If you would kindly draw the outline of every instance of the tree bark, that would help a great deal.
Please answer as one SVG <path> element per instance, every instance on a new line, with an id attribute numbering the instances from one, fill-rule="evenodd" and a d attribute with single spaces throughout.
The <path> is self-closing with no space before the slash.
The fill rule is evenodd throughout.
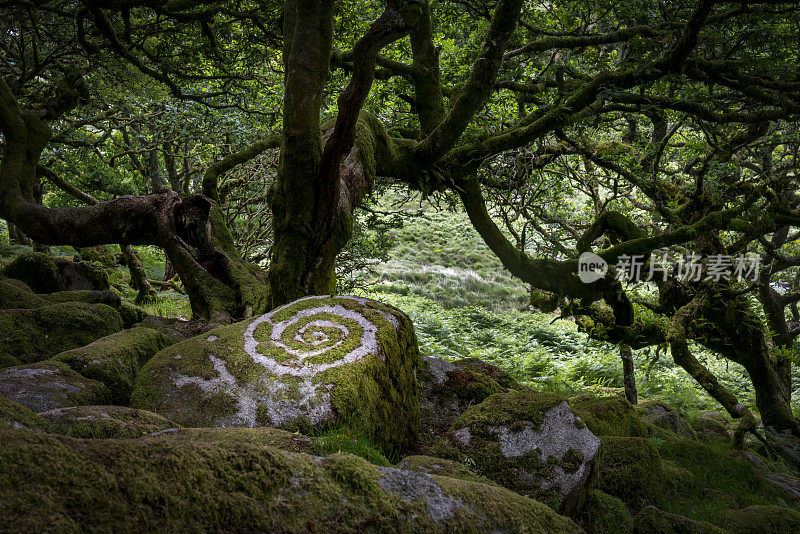
<path id="1" fill-rule="evenodd" d="M 629 345 L 622 343 L 619 348 L 621 358 L 623 366 L 623 381 L 626 398 L 631 404 L 636 405 L 638 402 L 638 394 L 636 384 L 634 363 L 633 361 L 631 348 Z"/>

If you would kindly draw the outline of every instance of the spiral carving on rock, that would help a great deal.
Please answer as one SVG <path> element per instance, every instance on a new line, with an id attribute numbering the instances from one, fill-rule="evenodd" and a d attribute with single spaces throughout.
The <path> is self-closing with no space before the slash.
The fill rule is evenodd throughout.
<path id="1" fill-rule="evenodd" d="M 363 312 L 370 310 L 381 315 L 395 328 L 399 327 L 399 321 L 394 315 L 378 308 L 379 303 L 358 297 L 343 297 L 311 296 L 291 303 L 251 320 L 244 330 L 244 353 L 259 367 L 264 369 L 259 378 L 242 381 L 237 379 L 230 364 L 212 353 L 207 354 L 218 377 L 208 379 L 195 376 L 176 375 L 175 383 L 179 388 L 192 384 L 210 395 L 221 390 L 234 397 L 238 405 L 237 413 L 225 421 L 225 425 L 257 426 L 268 423 L 277 426 L 304 416 L 313 424 L 329 420 L 333 415 L 330 399 L 331 384 L 318 380 L 317 375 L 329 369 L 356 362 L 370 354 L 383 358 L 379 348 L 378 337 L 379 326 Z M 205 340 L 211 344 L 218 340 L 217 335 L 209 335 Z M 342 301 L 352 301 L 358 305 L 351 309 Z"/>
<path id="2" fill-rule="evenodd" d="M 359 360 L 368 354 L 378 354 L 377 332 L 378 328 L 362 314 L 339 305 L 324 305 L 303 309 L 282 320 L 274 321 L 287 306 L 296 306 L 297 302 L 323 297 L 309 297 L 286 306 L 279 308 L 252 321 L 244 334 L 245 341 L 244 350 L 254 361 L 276 376 L 288 375 L 307 378 L 325 370 Z M 289 358 L 280 361 L 273 355 L 261 353 L 258 348 L 263 345 L 280 349 Z M 256 334 L 270 329 L 267 339 L 258 340 Z M 326 354 L 339 353 L 329 361 L 320 361 Z M 358 343 L 353 343 L 354 335 L 358 335 Z M 359 300 L 352 297 L 344 297 L 354 300 Z M 396 321 L 389 313 L 387 316 Z"/>

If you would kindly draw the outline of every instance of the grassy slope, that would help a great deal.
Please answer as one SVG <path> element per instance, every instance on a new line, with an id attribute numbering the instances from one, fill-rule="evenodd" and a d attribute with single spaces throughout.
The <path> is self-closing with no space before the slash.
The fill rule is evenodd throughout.
<path id="1" fill-rule="evenodd" d="M 425 202 L 399 207 L 406 215 L 403 227 L 392 231 L 391 260 L 376 267 L 367 292 L 374 298 L 393 304 L 410 315 L 416 326 L 423 352 L 445 358 L 478 357 L 504 368 L 521 381 L 538 389 L 563 391 L 572 394 L 588 390 L 613 393 L 622 386 L 622 370 L 616 347 L 590 340 L 570 320 L 557 320 L 555 315 L 526 310 L 528 288 L 504 269 L 473 228 L 464 211 L 438 209 Z M 667 350 L 644 349 L 634 352 L 640 396 L 660 398 L 686 412 L 720 408 L 683 370 L 675 365 Z M 698 356 L 742 402 L 754 407 L 754 397 L 745 371 L 737 365 L 697 347 Z M 377 208 L 382 211 L 395 210 L 397 198 L 390 194 L 379 199 Z M 799 395 L 794 395 L 795 411 L 800 413 Z"/>

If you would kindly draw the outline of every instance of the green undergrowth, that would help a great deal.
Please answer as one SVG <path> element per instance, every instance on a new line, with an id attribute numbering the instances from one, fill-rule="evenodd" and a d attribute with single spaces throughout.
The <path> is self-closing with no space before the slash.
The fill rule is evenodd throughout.
<path id="1" fill-rule="evenodd" d="M 340 452 L 346 452 L 363 458 L 375 465 L 388 466 L 392 464 L 371 441 L 366 433 L 356 431 L 347 427 L 338 426 L 323 432 L 319 433 L 312 430 L 312 452 L 317 455 L 324 456 Z"/>
<path id="2" fill-rule="evenodd" d="M 475 357 L 500 367 L 525 385 L 538 390 L 559 392 L 569 396 L 590 392 L 599 395 L 622 395 L 622 363 L 617 348 L 610 344 L 590 339 L 570 320 L 557 320 L 555 315 L 529 310 L 493 311 L 477 307 L 447 309 L 434 300 L 416 295 L 402 295 L 384 292 L 374 287 L 365 295 L 401 309 L 410 316 L 414 324 L 422 353 L 451 360 Z M 720 410 L 719 405 L 705 393 L 683 369 L 675 365 L 668 352 L 645 349 L 633 352 L 640 398 L 658 398 L 688 415 L 704 410 Z M 747 375 L 742 368 L 707 351 L 697 351 L 698 355 L 728 389 L 745 404 L 755 410 L 755 400 Z M 794 396 L 795 410 L 800 411 L 798 396 Z"/>
<path id="3" fill-rule="evenodd" d="M 667 483 L 661 497 L 653 503 L 660 509 L 692 519 L 712 523 L 724 529 L 729 528 L 730 511 L 751 506 L 776 506 L 800 509 L 800 505 L 789 506 L 774 486 L 767 484 L 757 469 L 747 461 L 731 452 L 730 444 L 723 442 L 708 443 L 691 440 L 665 441 L 656 438 L 651 439 L 667 469 Z"/>

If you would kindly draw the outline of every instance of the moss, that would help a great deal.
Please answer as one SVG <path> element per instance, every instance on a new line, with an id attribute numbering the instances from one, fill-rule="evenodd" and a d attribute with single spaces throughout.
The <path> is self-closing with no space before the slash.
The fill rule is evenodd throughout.
<path id="1" fill-rule="evenodd" d="M 118 312 L 111 307 L 101 304 L 90 304 L 77 302 L 54 304 L 30 310 L 0 310 L 0 353 L 9 355 L 22 363 L 31 363 L 47 359 L 61 352 L 86 345 L 97 339 L 122 330 L 122 321 Z"/>
<path id="2" fill-rule="evenodd" d="M 640 419 L 633 406 L 625 399 L 617 397 L 596 397 L 589 394 L 585 394 L 569 399 L 569 405 L 595 435 L 600 436 L 647 437 L 648 433 L 647 429 Z"/>
<path id="3" fill-rule="evenodd" d="M 36 293 L 49 293 L 56 292 L 62 289 L 61 281 L 58 268 L 54 259 L 50 256 L 46 254 L 38 252 L 24 252 L 18 256 L 4 268 L 3 273 L 5 276 L 23 281 Z"/>
<path id="4" fill-rule="evenodd" d="M 172 439 L 171 433 L 135 440 L 83 440 L 2 430 L 0 456 L 0 502 L 4 502 L 0 531 L 82 531 L 100 529 L 117 532 L 167 531 L 349 532 L 366 531 L 432 532 L 444 530 L 472 533 L 500 530 L 508 532 L 578 533 L 577 525 L 536 502 L 498 487 L 375 466 L 360 458 L 342 453 L 322 459 L 247 442 L 212 441 Z"/>
<path id="5" fill-rule="evenodd" d="M 627 509 L 621 500 L 598 490 L 589 492 L 581 514 L 583 526 L 588 534 L 629 534 L 633 532 L 633 522 Z"/>
<path id="6" fill-rule="evenodd" d="M 48 421 L 29 409 L 0 395 L 0 429 L 24 429 L 45 432 L 50 432 L 52 429 Z"/>
<path id="7" fill-rule="evenodd" d="M 129 328 L 145 319 L 149 314 L 146 310 L 126 300 L 122 300 L 118 310 L 122 318 L 125 328 Z"/>
<path id="8" fill-rule="evenodd" d="M 48 304 L 41 296 L 36 295 L 28 290 L 21 288 L 17 284 L 11 283 L 12 278 L 4 280 L 0 280 L 0 309 L 27 309 L 34 308 Z"/>
<path id="9" fill-rule="evenodd" d="M 692 472 L 679 466 L 674 462 L 667 460 L 662 460 L 662 465 L 664 474 L 665 486 L 665 491 L 676 492 L 676 493 L 686 491 L 696 484 L 696 478 Z"/>
<path id="10" fill-rule="evenodd" d="M 355 335 L 320 355 L 299 362 L 270 340 L 271 326 L 265 321 L 255 326 L 253 335 L 259 355 L 256 359 L 244 350 L 245 334 L 257 318 L 216 329 L 174 345 L 162 351 L 144 367 L 137 378 L 132 399 L 132 406 L 154 411 L 187 426 L 248 426 L 265 425 L 307 430 L 310 425 L 322 432 L 331 425 L 347 427 L 366 436 L 388 456 L 413 446 L 419 427 L 419 410 L 414 372 L 418 359 L 417 340 L 410 320 L 399 311 L 376 302 L 334 297 L 304 299 L 275 311 L 271 317 L 272 325 L 287 320 L 308 309 L 323 306 L 340 306 L 360 314 L 377 328 L 377 351 L 369 351 L 361 358 L 349 363 L 321 370 L 304 381 L 289 373 L 277 374 L 261 363 L 266 359 L 297 368 L 311 364 L 323 364 L 342 359 L 361 339 L 362 335 Z M 289 328 L 282 336 L 282 340 L 292 339 L 301 331 Z M 313 319 L 332 320 L 333 316 L 327 311 Z M 396 328 L 384 313 L 398 323 Z"/>
<path id="11" fill-rule="evenodd" d="M 178 426 L 160 415 L 145 411 L 118 406 L 98 406 L 94 405 L 62 408 L 41 413 L 41 417 L 48 421 L 55 433 L 78 438 L 92 438 L 96 439 L 115 438 L 135 438 Z"/>
<path id="12" fill-rule="evenodd" d="M 725 531 L 711 524 L 694 520 L 675 514 L 668 513 L 653 506 L 647 506 L 636 518 L 634 525 L 637 534 L 723 534 Z"/>
<path id="13" fill-rule="evenodd" d="M 462 463 L 442 458 L 420 455 L 412 455 L 404 458 L 398 463 L 397 467 L 403 469 L 435 475 L 444 476 L 457 479 L 491 485 L 496 484 L 487 478 L 477 474 Z"/>
<path id="14" fill-rule="evenodd" d="M 128 405 L 134 381 L 139 370 L 149 359 L 162 349 L 170 344 L 169 337 L 153 329 L 137 327 L 101 338 L 85 346 L 63 352 L 55 356 L 54 360 L 63 362 L 82 375 L 103 382 L 113 393 L 112 403 L 122 405 Z"/>
<path id="15" fill-rule="evenodd" d="M 576 420 L 561 396 L 553 393 L 511 392 L 494 394 L 478 405 L 470 408 L 452 425 L 451 440 L 460 453 L 455 459 L 474 467 L 475 471 L 501 485 L 524 495 L 532 496 L 558 510 L 573 511 L 580 503 L 592 477 L 592 467 L 599 440 L 589 431 L 575 426 Z M 533 437 L 543 426 L 545 415 L 563 404 L 563 410 L 554 412 L 546 434 Z M 558 434 L 558 443 L 549 443 Z M 545 448 L 541 442 L 549 442 Z M 539 442 L 539 447 L 530 444 Z M 591 455 L 586 456 L 583 450 Z"/>
<path id="16" fill-rule="evenodd" d="M 280 429 L 265 427 L 257 427 L 255 428 L 173 428 L 143 437 L 142 440 L 169 443 L 184 443 L 188 445 L 195 443 L 208 443 L 228 446 L 243 445 L 262 447 L 267 446 L 291 452 L 312 453 L 312 438 Z"/>
<path id="17" fill-rule="evenodd" d="M 647 438 L 606 436 L 601 438 L 601 446 L 599 464 L 599 489 L 622 500 L 627 503 L 636 506 L 655 499 L 660 496 L 664 486 L 664 473 L 658 452 Z"/>
<path id="18" fill-rule="evenodd" d="M 766 465 L 757 468 L 740 454 L 735 456 L 728 441 L 707 442 L 694 440 L 672 440 L 668 441 L 657 440 L 659 454 L 664 460 L 668 482 L 664 492 L 655 504 L 663 510 L 699 521 L 709 522 L 727 530 L 729 524 L 728 509 L 732 506 L 739 508 L 750 506 L 786 506 L 785 493 L 765 480 Z M 669 466 L 680 469 L 680 479 L 676 481 L 675 472 Z"/>
<path id="19" fill-rule="evenodd" d="M 0 394 L 38 413 L 62 407 L 110 403 L 111 393 L 103 383 L 83 377 L 61 362 L 45 361 L 33 364 L 8 368 L 0 371 Z"/>
<path id="20" fill-rule="evenodd" d="M 79 256 L 73 259 L 97 263 L 104 267 L 114 269 L 117 264 L 117 259 L 115 254 L 105 246 L 97 246 L 93 247 L 78 248 L 77 251 Z"/>
<path id="21" fill-rule="evenodd" d="M 639 413 L 641 418 L 648 428 L 648 432 L 652 435 L 658 436 L 667 439 L 692 439 L 696 437 L 695 432 L 676 409 L 661 401 L 656 399 L 652 399 L 638 404 L 635 409 Z"/>
<path id="22" fill-rule="evenodd" d="M 750 506 L 739 510 L 731 510 L 728 514 L 729 521 L 728 530 L 733 534 L 780 534 L 794 532 L 800 532 L 800 511 L 777 506 Z"/>
<path id="23" fill-rule="evenodd" d="M 62 291 L 46 295 L 41 295 L 42 298 L 51 303 L 80 302 L 95 304 L 105 304 L 118 310 L 121 304 L 121 300 L 118 294 L 109 290 L 75 290 L 71 291 Z"/>
<path id="24" fill-rule="evenodd" d="M 554 393 L 534 393 L 513 391 L 492 395 L 484 401 L 468 410 L 454 423 L 453 428 L 469 427 L 473 432 L 488 434 L 488 427 L 519 425 L 521 421 L 531 422 L 533 429 L 537 429 L 541 426 L 545 413 L 564 401 L 564 397 Z"/>

